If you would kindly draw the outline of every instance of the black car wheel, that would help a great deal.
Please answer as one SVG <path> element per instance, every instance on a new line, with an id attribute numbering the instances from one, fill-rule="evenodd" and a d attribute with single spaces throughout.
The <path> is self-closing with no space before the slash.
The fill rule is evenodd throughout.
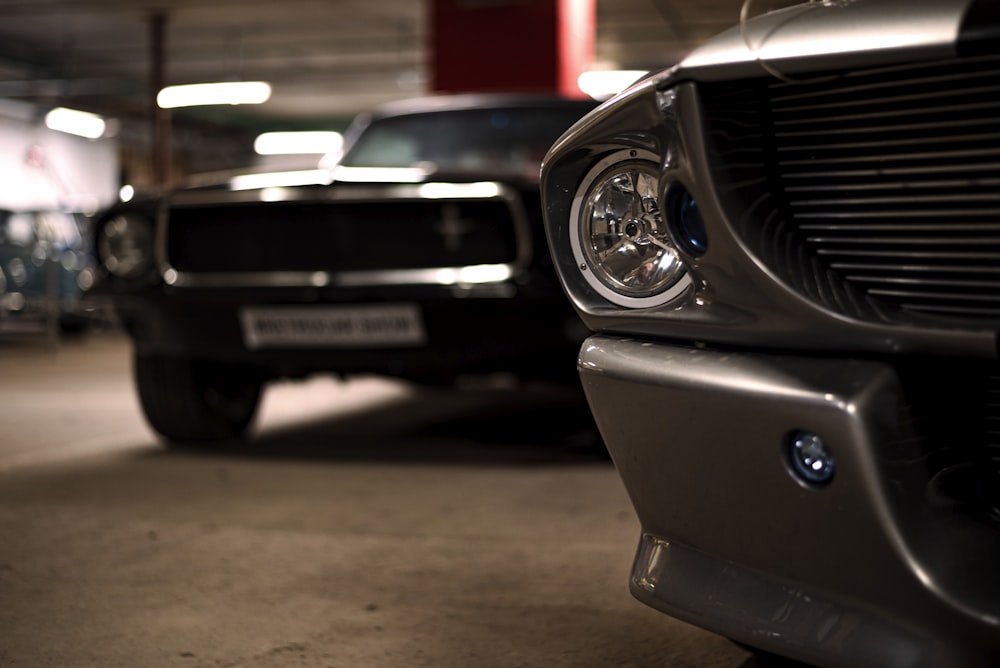
<path id="1" fill-rule="evenodd" d="M 142 409 L 151 427 L 166 439 L 169 445 L 209 445 L 223 441 L 239 439 L 244 435 L 255 415 L 260 402 L 264 383 L 263 377 L 250 369 L 240 366 L 180 358 L 136 354 L 134 360 L 135 379 Z"/>

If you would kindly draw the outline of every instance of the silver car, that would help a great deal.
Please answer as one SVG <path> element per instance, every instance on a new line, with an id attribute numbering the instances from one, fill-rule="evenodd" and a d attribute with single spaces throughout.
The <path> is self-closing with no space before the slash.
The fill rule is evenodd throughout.
<path id="1" fill-rule="evenodd" d="M 592 334 L 582 345 L 577 365 L 592 412 L 642 525 L 629 586 L 633 595 L 649 606 L 762 651 L 820 666 L 1000 666 L 1000 363 L 1000 5 L 970 0 L 845 0 L 808 3 L 749 15 L 669 69 L 652 73 L 580 120 L 552 146 L 543 163 L 541 184 L 547 236 L 563 287 Z"/>

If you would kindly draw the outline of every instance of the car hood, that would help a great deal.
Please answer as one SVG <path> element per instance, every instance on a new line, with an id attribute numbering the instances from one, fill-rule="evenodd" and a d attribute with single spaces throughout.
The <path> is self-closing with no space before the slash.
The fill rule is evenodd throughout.
<path id="1" fill-rule="evenodd" d="M 230 170 L 192 176 L 163 193 L 173 197 L 198 196 L 201 202 L 214 194 L 220 199 L 230 199 L 235 191 L 266 201 L 265 192 L 280 187 L 287 192 L 313 190 L 317 188 L 332 189 L 363 186 L 388 187 L 434 183 L 450 183 L 499 182 L 518 190 L 537 191 L 539 179 L 538 168 L 523 172 L 487 170 L 423 170 L 415 168 L 346 168 L 267 171 L 256 169 Z M 164 191 L 149 193 L 154 197 Z"/>
<path id="2" fill-rule="evenodd" d="M 1000 11 L 987 0 L 825 0 L 809 2 L 753 16 L 753 7 L 748 3 L 750 18 L 725 31 L 690 53 L 670 74 L 674 78 L 717 80 L 744 78 L 767 74 L 791 77 L 808 73 L 938 59 L 973 54 L 1000 36 Z"/>

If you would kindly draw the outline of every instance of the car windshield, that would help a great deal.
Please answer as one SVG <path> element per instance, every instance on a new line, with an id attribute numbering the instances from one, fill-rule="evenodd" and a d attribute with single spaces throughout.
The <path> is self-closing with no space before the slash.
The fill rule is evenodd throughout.
<path id="1" fill-rule="evenodd" d="M 448 171 L 488 171 L 530 173 L 537 171 L 549 147 L 571 125 L 582 116 L 586 108 L 582 106 L 534 107 L 441 111 L 383 118 L 373 121 L 340 163 L 352 167 L 381 167 L 385 168 L 422 166 Z"/>

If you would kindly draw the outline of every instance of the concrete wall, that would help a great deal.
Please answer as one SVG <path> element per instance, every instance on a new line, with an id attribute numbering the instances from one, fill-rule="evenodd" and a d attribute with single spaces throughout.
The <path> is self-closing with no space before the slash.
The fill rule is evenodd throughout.
<path id="1" fill-rule="evenodd" d="M 108 205 L 117 198 L 120 185 L 118 147 L 113 139 L 90 140 L 47 129 L 41 116 L 31 106 L 0 99 L 0 208 L 16 209 L 42 207 L 65 208 L 88 213 Z"/>

